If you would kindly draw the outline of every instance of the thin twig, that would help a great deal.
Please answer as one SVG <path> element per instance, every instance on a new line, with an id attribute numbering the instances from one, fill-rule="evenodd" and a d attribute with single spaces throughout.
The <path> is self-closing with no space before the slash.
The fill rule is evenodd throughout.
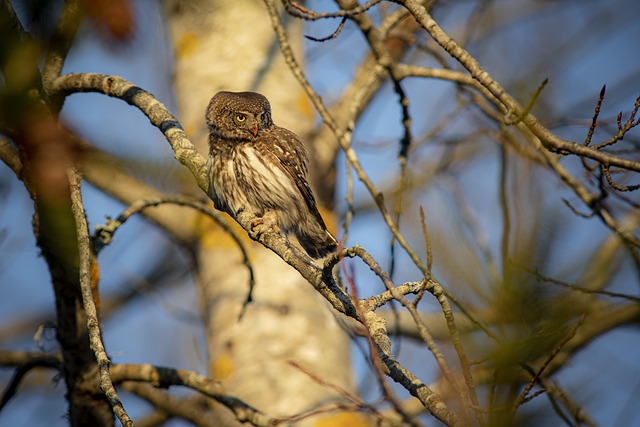
<path id="1" fill-rule="evenodd" d="M 622 186 L 614 182 L 611 176 L 610 167 L 607 165 L 601 165 L 602 171 L 609 185 L 614 189 L 621 192 L 629 192 L 634 191 L 640 189 L 640 184 L 624 186 Z"/>
<path id="2" fill-rule="evenodd" d="M 561 401 L 569 411 L 574 421 L 568 420 L 568 426 L 584 425 L 588 427 L 597 427 L 598 425 L 583 409 L 569 398 L 566 392 L 565 392 L 555 383 L 542 378 L 540 380 L 547 391 L 547 395 L 552 399 L 552 403 L 559 414 L 558 409 L 555 402 L 555 397 L 559 398 Z"/>
<path id="3" fill-rule="evenodd" d="M 133 203 L 126 209 L 115 219 L 108 219 L 107 223 L 101 226 L 97 227 L 92 238 L 94 251 L 97 256 L 103 247 L 111 242 L 116 231 L 121 226 L 134 214 L 139 213 L 148 208 L 157 206 L 163 204 L 174 204 L 180 206 L 186 206 L 197 210 L 213 219 L 234 241 L 237 244 L 243 258 L 243 262 L 249 273 L 249 291 L 241 309 L 240 318 L 243 315 L 247 306 L 252 300 L 253 291 L 255 286 L 255 274 L 244 243 L 241 238 L 224 220 L 220 214 L 212 209 L 206 204 L 194 199 L 178 196 L 168 196 L 155 198 L 139 200 Z"/>
<path id="4" fill-rule="evenodd" d="M 346 22 L 347 18 L 343 17 L 339 25 L 335 31 L 331 34 L 328 36 L 320 38 L 312 37 L 314 36 L 304 35 L 304 37 L 312 41 L 319 42 L 324 42 L 332 39 L 337 37 L 341 32 Z"/>
<path id="5" fill-rule="evenodd" d="M 548 83 L 548 78 L 545 78 L 539 86 L 527 105 L 522 112 L 518 114 L 513 121 L 509 118 L 505 118 L 505 125 L 515 125 L 521 122 L 530 112 L 544 88 Z"/>
<path id="6" fill-rule="evenodd" d="M 338 385 L 324 379 L 303 366 L 295 360 L 287 360 L 287 363 L 310 378 L 319 385 L 333 390 L 343 397 L 357 406 L 372 412 L 376 413 L 377 411 L 375 407 L 368 405 L 358 396 L 346 390 Z"/>
<path id="7" fill-rule="evenodd" d="M 624 125 L 622 123 L 622 112 L 619 113 L 617 119 L 617 126 L 618 130 L 616 135 L 605 141 L 592 147 L 597 150 L 601 150 L 603 148 L 614 144 L 623 139 L 627 132 L 640 124 L 640 117 L 637 121 L 635 117 L 638 112 L 640 108 L 640 96 L 638 96 L 635 102 L 634 107 Z M 608 163 L 603 163 L 604 164 L 610 164 Z"/>
<path id="8" fill-rule="evenodd" d="M 544 371 L 558 354 L 567 342 L 568 343 L 576 334 L 578 329 L 584 321 L 585 315 L 583 314 L 569 332 L 566 337 L 561 340 L 555 347 L 536 372 L 529 382 L 524 388 L 513 404 L 511 410 L 512 415 L 514 415 L 518 407 L 524 403 L 527 396 L 533 387 L 538 381 L 541 378 Z"/>
<path id="9" fill-rule="evenodd" d="M 313 21 L 321 19 L 339 18 L 352 17 L 361 14 L 382 1 L 383 0 L 370 0 L 364 4 L 352 8 L 347 10 L 340 10 L 336 12 L 322 13 L 316 12 L 301 5 L 297 2 L 293 0 L 282 0 L 284 6 L 286 11 L 293 16 L 307 20 Z"/>
<path id="10" fill-rule="evenodd" d="M 529 273 L 536 277 L 539 280 L 575 291 L 587 294 L 591 294 L 602 295 L 615 298 L 620 298 L 632 301 L 640 304 L 640 298 L 632 295 L 625 294 L 597 289 L 591 289 L 582 287 L 577 285 L 551 278 L 542 274 L 538 271 L 530 268 L 524 265 L 518 264 L 512 262 L 512 265 Z"/>
<path id="11" fill-rule="evenodd" d="M 430 273 L 432 268 L 433 262 L 433 257 L 431 241 L 427 228 L 424 211 L 422 206 L 420 206 L 419 211 L 421 223 L 421 227 L 423 235 L 425 242 L 427 258 L 427 268 Z M 417 306 L 420 301 L 426 290 L 424 285 L 412 303 L 413 306 L 417 308 Z"/>
<path id="12" fill-rule="evenodd" d="M 601 90 L 599 96 L 589 128 L 587 135 L 583 143 L 584 146 L 588 146 L 591 142 L 593 135 L 598 124 L 598 120 L 602 104 L 604 100 L 606 91 L 606 85 L 603 85 Z"/>
<path id="13" fill-rule="evenodd" d="M 501 258 L 502 272 L 502 282 L 506 285 L 510 285 L 510 278 L 508 260 L 510 256 L 511 222 L 510 207 L 508 197 L 509 193 L 508 188 L 508 173 L 509 159 L 506 148 L 504 144 L 499 144 L 500 160 L 500 170 L 498 186 L 499 190 L 500 206 L 502 214 Z"/>
<path id="14" fill-rule="evenodd" d="M 640 162 L 627 159 L 606 153 L 594 147 L 587 147 L 559 137 L 548 130 L 531 113 L 523 114 L 526 110 L 506 91 L 499 84 L 486 70 L 482 68 L 478 61 L 450 37 L 435 21 L 421 2 L 417 0 L 396 0 L 396 2 L 405 6 L 419 23 L 431 36 L 435 41 L 463 66 L 468 70 L 470 74 L 498 100 L 507 117 L 513 115 L 517 117 L 522 116 L 522 122 L 539 140 L 546 149 L 557 153 L 570 154 L 595 160 L 600 163 L 619 167 L 631 171 L 640 172 Z M 640 98 L 636 104 L 640 102 Z"/>

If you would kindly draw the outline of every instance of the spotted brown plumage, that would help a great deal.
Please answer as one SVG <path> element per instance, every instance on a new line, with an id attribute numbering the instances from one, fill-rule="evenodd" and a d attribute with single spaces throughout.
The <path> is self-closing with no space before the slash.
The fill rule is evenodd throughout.
<path id="1" fill-rule="evenodd" d="M 272 123 L 270 103 L 263 95 L 253 92 L 223 92 L 218 93 L 211 99 L 206 112 L 206 121 L 209 128 L 209 163 L 210 195 L 216 208 L 235 216 L 242 211 L 247 211 L 256 217 L 251 226 L 260 233 L 274 226 L 286 234 L 293 233 L 305 251 L 314 258 L 320 258 L 335 250 L 337 246 L 335 238 L 329 233 L 319 212 L 307 178 L 307 153 L 301 141 L 295 133 Z"/>

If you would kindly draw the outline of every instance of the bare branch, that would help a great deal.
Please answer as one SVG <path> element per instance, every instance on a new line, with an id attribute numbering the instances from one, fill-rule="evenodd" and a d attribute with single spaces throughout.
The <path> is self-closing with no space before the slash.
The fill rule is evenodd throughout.
<path id="1" fill-rule="evenodd" d="M 469 71 L 471 75 L 483 85 L 500 103 L 505 113 L 505 124 L 510 122 L 509 116 L 522 117 L 522 121 L 540 141 L 545 148 L 554 152 L 565 154 L 571 154 L 592 159 L 604 164 L 620 167 L 631 171 L 640 172 L 640 162 L 626 159 L 597 150 L 596 147 L 586 147 L 581 144 L 566 140 L 555 135 L 547 129 L 531 114 L 526 114 L 526 110 L 492 78 L 488 72 L 482 68 L 478 61 L 451 38 L 438 24 L 431 16 L 424 6 L 418 0 L 397 0 L 396 2 L 405 6 L 426 31 L 430 34 L 432 38 L 454 58 Z"/>
<path id="2" fill-rule="evenodd" d="M 190 170 L 200 188 L 207 194 L 209 183 L 207 176 L 207 163 L 205 158 L 199 154 L 188 138 L 177 119 L 151 94 L 120 77 L 93 73 L 65 74 L 55 80 L 53 85 L 54 89 L 64 95 L 68 95 L 80 92 L 96 92 L 120 99 L 141 110 L 149 119 L 152 125 L 158 128 L 164 135 L 174 151 L 176 159 Z"/>
<path id="3" fill-rule="evenodd" d="M 17 150 L 13 147 L 9 140 L 5 138 L 0 136 L 0 158 L 14 173 L 21 180 L 23 166 L 18 154 Z"/>
<path id="4" fill-rule="evenodd" d="M 634 191 L 640 188 L 640 184 L 624 186 L 619 185 L 614 182 L 611 176 L 610 167 L 607 165 L 602 166 L 602 171 L 609 185 L 614 189 L 621 192 L 629 192 Z"/>
<path id="5" fill-rule="evenodd" d="M 71 47 L 80 23 L 80 7 L 77 0 L 66 0 L 64 4 L 59 20 L 49 43 L 50 49 L 45 60 L 42 75 L 42 83 L 56 114 L 60 110 L 64 98 L 57 95 L 53 89 L 52 86 L 56 78 L 60 76 L 68 53 Z"/>
<path id="6" fill-rule="evenodd" d="M 80 283 L 83 305 L 86 315 L 90 346 L 94 353 L 97 361 L 100 375 L 100 387 L 108 399 L 114 412 L 125 427 L 133 427 L 133 422 L 127 413 L 113 385 L 109 370 L 110 362 L 103 345 L 101 335 L 101 329 L 91 284 L 91 263 L 97 262 L 92 254 L 87 222 L 84 210 L 80 188 L 81 178 L 77 171 L 69 168 L 69 177 L 71 192 L 72 209 L 77 231 L 79 258 L 79 269 Z"/>
<path id="7" fill-rule="evenodd" d="M 347 10 L 341 10 L 336 12 L 326 13 L 319 13 L 304 7 L 294 0 L 282 0 L 285 10 L 292 15 L 304 19 L 313 21 L 321 19 L 353 17 L 362 14 L 372 7 L 381 2 L 381 0 L 368 0 L 365 4 L 356 6 Z"/>
<path id="8" fill-rule="evenodd" d="M 584 313 L 571 329 L 564 339 L 560 340 L 542 364 L 514 402 L 512 408 L 512 415 L 514 414 L 518 407 L 526 401 L 527 396 L 537 381 L 541 378 L 544 371 L 566 343 L 570 341 L 575 336 L 578 329 L 584 321 L 585 316 Z"/>
<path id="9" fill-rule="evenodd" d="M 635 117 L 637 113 L 640 108 L 640 95 L 636 99 L 633 109 L 629 115 L 629 117 L 626 122 L 622 125 L 622 117 L 623 113 L 621 112 L 618 114 L 617 121 L 618 132 L 614 136 L 607 140 L 592 147 L 598 151 L 603 148 L 614 144 L 623 139 L 626 133 L 632 129 L 640 124 L 640 117 L 637 121 Z"/>
<path id="10" fill-rule="evenodd" d="M 240 422 L 249 422 L 255 426 L 265 426 L 270 425 L 271 419 L 237 398 L 228 394 L 219 382 L 211 380 L 196 372 L 149 365 L 119 364 L 113 366 L 111 370 L 112 380 L 117 383 L 129 381 L 146 382 L 156 387 L 183 386 L 190 388 L 221 403 L 232 411 Z"/>
<path id="11" fill-rule="evenodd" d="M 144 200 L 139 200 L 131 205 L 114 220 L 109 219 L 106 224 L 96 228 L 93 238 L 93 248 L 96 256 L 104 246 L 110 243 L 116 230 L 127 221 L 129 217 L 150 207 L 154 207 L 163 204 L 172 204 L 182 206 L 187 206 L 197 210 L 213 219 L 225 232 L 229 234 L 234 241 L 238 246 L 243 258 L 243 262 L 249 273 L 249 291 L 240 315 L 241 318 L 246 307 L 252 300 L 252 295 L 255 284 L 255 274 L 244 243 L 241 238 L 224 220 L 220 214 L 209 207 L 208 205 L 197 200 L 191 199 L 184 197 L 175 196 L 171 197 L 163 197 Z"/>
<path id="12" fill-rule="evenodd" d="M 320 38 L 313 37 L 308 35 L 303 36 L 310 40 L 317 42 L 322 42 L 330 40 L 337 37 L 343 29 L 347 19 L 346 17 L 343 17 L 339 25 L 335 31 L 331 34 L 328 36 Z"/>
<path id="13" fill-rule="evenodd" d="M 17 366 L 13 376 L 6 386 L 4 391 L 0 400 L 0 412 L 14 395 L 15 395 L 22 380 L 32 369 L 40 367 L 54 368 L 59 371 L 62 369 L 62 361 L 60 355 L 37 353 L 33 353 L 18 351 L 4 350 L 0 352 L 0 366 Z"/>
<path id="14" fill-rule="evenodd" d="M 563 281 L 559 280 L 543 275 L 536 270 L 531 269 L 523 265 L 511 263 L 516 267 L 525 271 L 533 275 L 538 279 L 547 283 L 557 285 L 570 290 L 586 294 L 601 295 L 616 298 L 626 299 L 633 302 L 640 303 L 640 298 L 635 296 L 598 289 L 591 289 L 583 287 Z"/>
<path id="15" fill-rule="evenodd" d="M 218 425 L 218 421 L 212 414 L 206 404 L 208 400 L 202 395 L 194 395 L 187 398 L 180 398 L 170 395 L 166 391 L 141 382 L 127 381 L 122 383 L 122 388 L 144 399 L 153 405 L 157 409 L 152 413 L 143 418 L 136 421 L 136 427 L 143 427 L 145 424 L 149 426 L 157 426 L 173 417 L 179 417 L 192 423 L 199 427 L 214 427 Z"/>
<path id="16" fill-rule="evenodd" d="M 598 119 L 603 101 L 605 96 L 606 90 L 606 85 L 603 85 L 598 99 L 589 129 L 587 135 L 583 144 L 584 146 L 588 146 L 591 142 L 593 135 L 598 123 Z"/>

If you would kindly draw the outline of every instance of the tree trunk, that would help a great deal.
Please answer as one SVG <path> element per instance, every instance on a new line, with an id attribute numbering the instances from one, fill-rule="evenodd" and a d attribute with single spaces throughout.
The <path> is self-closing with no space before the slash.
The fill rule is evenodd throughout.
<path id="1" fill-rule="evenodd" d="M 256 282 L 253 300 L 240 320 L 241 308 L 248 294 L 249 273 L 236 246 L 220 229 L 203 232 L 198 251 L 198 285 L 206 334 L 210 377 L 222 381 L 227 390 L 269 416 L 284 417 L 328 406 L 343 398 L 333 389 L 318 383 L 317 377 L 354 394 L 353 375 L 351 369 L 349 340 L 326 303 L 299 274 L 278 257 L 247 239 Z M 265 6 L 257 1 L 210 1 L 192 2 L 166 1 L 166 10 L 176 58 L 175 85 L 179 107 L 178 116 L 193 141 L 204 154 L 207 150 L 204 114 L 209 99 L 219 90 L 243 91 L 250 90 L 264 94 L 271 102 L 274 122 L 303 136 L 311 130 L 312 120 L 308 101 L 281 57 Z M 296 22 L 288 30 L 299 51 L 301 43 L 301 23 Z M 238 424 L 226 409 L 218 409 L 227 426 Z M 302 421 L 300 425 L 319 421 L 317 416 Z"/>

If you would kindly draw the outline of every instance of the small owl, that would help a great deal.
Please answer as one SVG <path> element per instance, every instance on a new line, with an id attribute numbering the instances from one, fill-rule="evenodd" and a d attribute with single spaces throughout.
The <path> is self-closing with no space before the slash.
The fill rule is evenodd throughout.
<path id="1" fill-rule="evenodd" d="M 213 96 L 206 111 L 206 120 L 209 130 L 209 165 L 210 195 L 216 208 L 235 216 L 243 210 L 256 216 L 251 227 L 260 234 L 273 226 L 286 234 L 293 233 L 305 251 L 313 258 L 320 258 L 337 249 L 336 239 L 329 233 L 317 208 L 315 200 L 307 180 L 307 153 L 298 136 L 285 128 L 279 127 L 272 122 L 270 104 L 265 96 L 252 92 L 232 92 L 222 91 Z"/>

